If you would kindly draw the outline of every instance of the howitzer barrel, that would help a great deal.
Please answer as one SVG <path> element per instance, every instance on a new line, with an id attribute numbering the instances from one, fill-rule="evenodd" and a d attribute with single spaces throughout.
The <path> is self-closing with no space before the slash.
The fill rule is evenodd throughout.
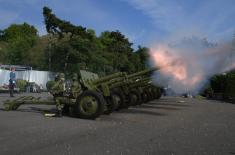
<path id="1" fill-rule="evenodd" d="M 111 89 L 119 87 L 126 86 L 130 87 L 131 86 L 132 88 L 132 85 L 136 85 L 140 83 L 146 83 L 150 81 L 152 79 L 149 77 L 143 77 L 145 78 L 141 77 L 138 79 L 128 79 L 112 83 L 110 86 Z"/>
<path id="2" fill-rule="evenodd" d="M 146 81 L 150 81 L 151 79 L 152 78 L 148 76 L 146 77 L 140 77 L 136 79 L 135 78 L 135 83 L 140 83 Z"/>
<path id="3" fill-rule="evenodd" d="M 122 72 L 117 72 L 119 73 L 110 74 L 112 75 L 105 76 L 96 80 L 92 81 L 93 84 L 97 84 L 105 82 L 111 80 L 115 78 L 118 78 L 126 75 L 126 73 Z"/>
<path id="4" fill-rule="evenodd" d="M 120 82 L 124 82 L 125 80 L 125 76 L 121 77 L 119 77 L 112 79 L 105 83 L 108 85 L 112 85 Z"/>
<path id="5" fill-rule="evenodd" d="M 137 78 L 133 80 L 128 80 L 132 82 L 129 82 L 129 87 L 135 87 L 135 85 L 139 86 L 137 85 L 143 85 L 149 83 L 151 81 L 151 77 L 147 76 L 148 77 L 137 77 Z"/>
<path id="6" fill-rule="evenodd" d="M 145 70 L 135 73 L 128 75 L 127 74 L 127 78 L 134 78 L 140 76 L 148 75 L 152 73 L 157 70 L 159 70 L 159 68 L 151 68 L 153 69 L 149 69 Z"/>
<path id="7" fill-rule="evenodd" d="M 131 80 L 127 80 L 129 81 L 123 81 L 115 83 L 110 86 L 110 89 L 112 89 L 124 86 L 126 85 L 126 86 L 131 84 L 132 83 L 134 82 Z"/>
<path id="8" fill-rule="evenodd" d="M 152 81 L 150 79 L 146 79 L 139 82 L 136 82 L 130 85 L 129 88 L 133 88 L 146 86 L 150 85 Z"/>

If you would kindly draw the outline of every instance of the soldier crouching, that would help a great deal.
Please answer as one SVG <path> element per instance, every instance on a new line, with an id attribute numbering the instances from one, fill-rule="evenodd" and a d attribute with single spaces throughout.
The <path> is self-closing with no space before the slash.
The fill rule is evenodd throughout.
<path id="1" fill-rule="evenodd" d="M 58 117 L 62 117 L 62 106 L 61 99 L 63 98 L 65 90 L 65 77 L 63 73 L 60 73 L 55 81 L 55 83 L 52 87 L 50 91 L 50 92 L 54 97 L 54 98 L 56 105 L 57 111 L 57 115 Z"/>

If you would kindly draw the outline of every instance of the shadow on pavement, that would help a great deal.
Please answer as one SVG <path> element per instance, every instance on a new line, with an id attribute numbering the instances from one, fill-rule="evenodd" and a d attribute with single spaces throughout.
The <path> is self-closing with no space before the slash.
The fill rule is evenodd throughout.
<path id="1" fill-rule="evenodd" d="M 30 107 L 30 109 L 21 109 L 16 111 L 27 112 L 32 112 L 44 114 L 47 113 L 57 113 L 57 109 L 56 108 L 52 108 L 48 109 L 47 107 L 47 109 L 34 107 Z M 75 116 L 70 116 L 68 113 L 64 112 L 63 112 L 63 116 L 67 116 L 72 118 L 73 117 Z"/>
<path id="2" fill-rule="evenodd" d="M 145 108 L 158 109 L 172 110 L 181 110 L 179 108 L 169 107 L 159 106 L 156 104 L 155 106 L 151 105 L 150 105 L 144 104 L 146 105 L 142 105 L 138 108 Z"/>
<path id="3" fill-rule="evenodd" d="M 56 109 L 55 108 L 47 109 L 40 108 L 34 107 L 30 107 L 31 112 L 32 111 L 39 112 L 45 112 L 43 113 L 47 112 L 46 113 L 52 112 L 56 112 Z"/>
<path id="4" fill-rule="evenodd" d="M 0 98 L 10 98 L 9 95 L 1 95 Z"/>
<path id="5" fill-rule="evenodd" d="M 52 113 L 56 112 L 56 109 L 55 108 L 47 109 L 33 107 L 29 107 L 29 109 L 24 109 L 10 110 L 10 111 L 25 112 L 29 112 L 40 113 L 44 114 L 45 113 Z M 4 109 L 5 108 L 0 108 L 0 111 L 9 111 Z"/>
<path id="6" fill-rule="evenodd" d="M 186 104 L 180 104 L 174 103 L 176 104 L 172 103 L 168 103 L 158 102 L 149 102 L 145 104 L 150 105 L 161 105 L 172 106 L 185 107 L 190 107 L 189 103 L 188 105 Z"/>
<path id="7" fill-rule="evenodd" d="M 29 107 L 29 109 L 18 109 L 14 111 L 25 112 L 31 112 L 44 114 L 45 113 L 52 113 L 56 112 L 56 109 L 52 108 L 53 109 L 46 109 L 33 107 Z"/>
<path id="8" fill-rule="evenodd" d="M 166 116 L 166 114 L 162 113 L 155 112 L 151 111 L 142 110 L 138 109 L 129 109 L 124 111 L 120 111 L 117 113 L 121 113 L 134 114 L 143 114 L 157 116 Z"/>
<path id="9" fill-rule="evenodd" d="M 3 108 L 0 108 L 0 111 L 8 111 Z"/>

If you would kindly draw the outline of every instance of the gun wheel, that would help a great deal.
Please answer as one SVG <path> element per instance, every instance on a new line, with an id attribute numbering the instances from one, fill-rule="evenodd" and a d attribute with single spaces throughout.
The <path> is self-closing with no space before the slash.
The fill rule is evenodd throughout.
<path id="1" fill-rule="evenodd" d="M 155 88 L 155 99 L 160 99 L 162 94 L 161 90 L 159 88 Z"/>
<path id="2" fill-rule="evenodd" d="M 131 90 L 133 91 L 130 91 L 129 95 L 129 99 L 130 105 L 135 106 L 136 105 L 140 105 L 142 101 L 141 100 L 141 96 L 139 92 L 135 90 Z"/>
<path id="3" fill-rule="evenodd" d="M 113 97 L 114 98 L 116 103 L 117 103 L 117 106 L 115 110 L 119 110 L 123 108 L 128 108 L 128 104 L 126 103 L 124 94 L 120 91 L 122 90 L 115 89 L 114 90 L 113 89 L 111 93 Z"/>
<path id="4" fill-rule="evenodd" d="M 100 93 L 92 91 L 86 90 L 80 96 L 79 95 L 77 99 L 75 108 L 76 112 L 76 116 L 81 118 L 90 119 L 94 119 L 98 117 L 103 113 L 104 109 L 104 104 L 105 102 L 103 97 Z"/>
<path id="5" fill-rule="evenodd" d="M 107 110 L 103 113 L 105 114 L 109 114 L 116 110 L 117 112 L 120 109 L 125 107 L 125 100 L 124 96 L 121 92 L 120 90 L 112 90 L 110 95 L 107 99 L 106 97 L 107 105 Z"/>
<path id="6" fill-rule="evenodd" d="M 107 108 L 104 112 L 104 114 L 108 115 L 112 113 L 115 109 L 115 106 L 116 102 L 112 96 L 109 96 L 105 98 L 106 102 L 107 107 L 106 105 Z"/>
<path id="7" fill-rule="evenodd" d="M 142 101 L 143 103 L 147 103 L 148 101 L 148 94 L 144 91 L 141 96 L 142 96 Z"/>

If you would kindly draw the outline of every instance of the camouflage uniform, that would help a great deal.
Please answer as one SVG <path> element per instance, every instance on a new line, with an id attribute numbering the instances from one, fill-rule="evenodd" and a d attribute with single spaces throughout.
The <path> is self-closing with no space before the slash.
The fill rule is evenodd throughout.
<path id="1" fill-rule="evenodd" d="M 54 99 L 56 103 L 57 111 L 59 116 L 62 116 L 62 109 L 61 98 L 63 97 L 65 89 L 64 74 L 62 73 L 60 73 L 57 80 L 56 80 L 54 85 L 52 87 L 50 92 L 51 92 L 54 97 Z"/>
<path id="2" fill-rule="evenodd" d="M 78 77 L 76 73 L 73 74 L 71 89 L 71 96 L 70 94 L 71 97 L 76 99 L 78 95 L 82 92 L 81 85 L 78 80 Z"/>

